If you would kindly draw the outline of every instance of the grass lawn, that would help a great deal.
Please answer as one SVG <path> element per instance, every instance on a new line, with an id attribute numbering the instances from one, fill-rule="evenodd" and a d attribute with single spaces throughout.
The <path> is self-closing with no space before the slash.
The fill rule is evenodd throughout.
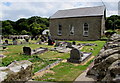
<path id="1" fill-rule="evenodd" d="M 35 79 L 38 81 L 74 81 L 76 77 L 82 73 L 88 66 L 90 64 L 85 65 L 81 66 L 83 65 L 78 65 L 71 63 L 61 62 L 61 63 L 53 68 L 49 69 L 55 73 L 48 73 L 44 75 L 44 76 L 39 78 L 39 77 Z"/>
<path id="2" fill-rule="evenodd" d="M 38 77 L 34 80 L 41 81 L 60 81 L 58 82 L 65 81 L 74 81 L 78 76 L 79 75 L 85 70 L 86 70 L 86 69 L 88 66 L 93 60 L 91 60 L 85 65 L 77 65 L 72 63 L 64 62 L 66 63 L 62 62 L 58 65 L 53 68 L 52 68 L 49 70 L 55 73 L 48 73 L 46 74 L 42 77 Z M 92 56 L 96 56 L 99 52 L 101 48 L 102 48 L 105 43 L 105 41 L 77 41 L 77 43 L 95 43 L 98 45 L 96 46 L 88 46 L 82 47 L 84 48 L 80 51 L 88 52 L 92 52 Z M 69 53 L 64 55 L 66 55 L 65 57 L 62 53 L 61 55 L 63 56 L 59 57 L 65 59 L 70 57 L 70 54 Z M 45 56 L 40 56 L 42 57 L 46 57 L 48 56 L 47 52 L 46 54 L 44 53 L 43 55 Z M 89 50 L 92 48 L 94 50 Z M 59 53 L 58 54 L 59 56 Z M 54 54 L 53 55 L 54 57 Z"/>
<path id="3" fill-rule="evenodd" d="M 22 54 L 22 50 L 23 46 L 28 46 L 32 48 L 33 49 L 37 48 L 42 47 L 52 48 L 53 46 L 44 45 L 32 44 L 25 44 L 21 45 L 13 45 L 7 46 L 8 49 L 7 50 L 2 52 L 2 54 L 6 55 L 6 57 L 2 59 L 2 64 L 1 62 L 0 66 L 5 66 L 9 65 L 12 61 L 16 60 L 17 61 L 24 60 L 28 60 L 32 62 L 33 64 L 33 73 L 34 73 L 43 68 L 49 64 L 50 64 L 56 61 L 58 59 L 56 58 L 66 59 L 70 57 L 70 53 L 60 53 L 52 51 L 48 51 L 42 54 L 38 54 L 30 56 L 24 55 Z M 92 61 L 93 60 L 89 61 L 86 65 L 82 66 L 83 65 L 78 65 L 66 62 L 62 62 L 58 65 L 53 68 L 52 68 L 49 70 L 54 72 L 54 74 L 48 73 L 44 75 L 44 76 L 40 78 L 41 77 L 39 77 L 34 80 L 43 81 L 74 81 L 77 76 L 85 70 Z M 95 43 L 98 45 L 96 46 L 88 46 L 82 47 L 84 48 L 80 51 L 88 52 L 92 52 L 92 55 L 95 56 L 99 53 L 100 49 L 102 48 L 105 43 L 105 41 L 75 41 L 78 43 Z M 69 42 L 71 42 L 70 40 Z"/>

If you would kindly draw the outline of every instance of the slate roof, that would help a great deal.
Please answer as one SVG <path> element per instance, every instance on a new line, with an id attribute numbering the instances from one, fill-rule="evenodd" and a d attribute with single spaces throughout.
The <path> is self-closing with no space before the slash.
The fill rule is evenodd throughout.
<path id="1" fill-rule="evenodd" d="M 79 17 L 90 16 L 99 16 L 104 15 L 105 6 L 98 6 L 94 7 L 90 7 L 80 8 L 71 9 L 63 10 L 59 10 L 54 14 L 50 17 L 50 19 L 61 18 L 75 17 Z"/>

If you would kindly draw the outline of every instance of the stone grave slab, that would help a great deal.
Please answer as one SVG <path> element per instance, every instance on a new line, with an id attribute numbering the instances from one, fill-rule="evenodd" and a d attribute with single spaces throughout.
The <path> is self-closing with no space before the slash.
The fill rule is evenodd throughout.
<path id="1" fill-rule="evenodd" d="M 69 62 L 76 63 L 80 63 L 89 57 L 92 53 L 87 53 L 81 52 L 77 49 L 76 48 L 72 48 L 72 50 L 70 52 L 70 58 L 66 60 Z"/>
<path id="2" fill-rule="evenodd" d="M 45 52 L 48 51 L 48 48 L 43 48 L 41 47 L 33 50 L 29 47 L 23 47 L 23 53 L 27 55 L 40 54 Z"/>

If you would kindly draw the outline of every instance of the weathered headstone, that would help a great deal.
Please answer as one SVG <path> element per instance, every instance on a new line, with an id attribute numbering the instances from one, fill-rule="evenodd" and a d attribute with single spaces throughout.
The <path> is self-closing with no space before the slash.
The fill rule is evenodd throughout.
<path id="1" fill-rule="evenodd" d="M 3 46 L 3 50 L 4 50 L 8 47 L 5 46 Z"/>
<path id="2" fill-rule="evenodd" d="M 15 38 L 14 36 L 13 41 L 17 39 Z"/>
<path id="3" fill-rule="evenodd" d="M 70 52 L 70 58 L 66 60 L 69 62 L 78 63 L 82 62 L 81 61 L 82 53 L 77 49 L 76 48 L 72 48 L 72 50 Z"/>
<path id="4" fill-rule="evenodd" d="M 36 40 L 39 38 L 36 36 L 35 39 Z"/>
<path id="5" fill-rule="evenodd" d="M 49 49 L 46 48 L 43 48 L 41 47 L 33 50 L 29 47 L 23 47 L 23 52 L 25 55 L 29 55 L 38 54 L 39 53 L 40 54 L 45 52 Z"/>
<path id="6" fill-rule="evenodd" d="M 41 44 L 42 44 L 41 40 L 40 39 L 38 43 Z"/>
<path id="7" fill-rule="evenodd" d="M 76 45 L 76 42 L 74 41 L 71 43 L 74 45 Z"/>
<path id="8" fill-rule="evenodd" d="M 61 42 L 56 41 L 55 47 L 61 46 L 60 45 Z"/>
<path id="9" fill-rule="evenodd" d="M 32 40 L 35 38 L 32 36 L 31 39 Z"/>
<path id="10" fill-rule="evenodd" d="M 53 45 L 54 44 L 52 40 L 53 39 L 49 39 L 48 41 L 48 45 Z"/>
<path id="11" fill-rule="evenodd" d="M 68 42 L 67 41 L 67 46 L 65 47 L 72 48 L 72 43 Z"/>
<path id="12" fill-rule="evenodd" d="M 29 43 L 29 39 L 25 39 L 27 43 L 28 41 Z"/>
<path id="13" fill-rule="evenodd" d="M 8 40 L 5 40 L 5 44 L 8 44 Z"/>
<path id="14" fill-rule="evenodd" d="M 41 38 L 41 41 L 44 42 L 44 40 L 45 39 Z"/>
<path id="15" fill-rule="evenodd" d="M 31 51 L 32 51 L 30 47 L 23 47 L 23 53 L 27 55 L 31 55 Z"/>

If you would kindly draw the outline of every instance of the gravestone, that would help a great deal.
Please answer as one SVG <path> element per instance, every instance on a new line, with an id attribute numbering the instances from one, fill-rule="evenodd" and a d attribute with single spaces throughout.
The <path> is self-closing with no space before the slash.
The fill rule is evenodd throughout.
<path id="1" fill-rule="evenodd" d="M 42 44 L 41 40 L 40 39 L 38 43 L 41 44 Z"/>
<path id="2" fill-rule="evenodd" d="M 60 45 L 61 42 L 56 41 L 55 47 L 61 46 Z"/>
<path id="3" fill-rule="evenodd" d="M 68 42 L 67 41 L 67 46 L 65 47 L 72 48 L 72 43 Z"/>
<path id="4" fill-rule="evenodd" d="M 44 40 L 45 39 L 41 38 L 41 41 L 44 42 Z"/>
<path id="5" fill-rule="evenodd" d="M 8 40 L 5 40 L 5 44 L 8 44 Z"/>
<path id="6" fill-rule="evenodd" d="M 34 37 L 32 35 L 31 40 L 34 40 Z"/>
<path id="7" fill-rule="evenodd" d="M 17 39 L 15 38 L 14 36 L 13 41 Z"/>
<path id="8" fill-rule="evenodd" d="M 17 45 L 18 44 L 17 40 L 14 40 L 13 43 L 13 45 Z"/>
<path id="9" fill-rule="evenodd" d="M 72 45 L 76 45 L 76 42 L 74 41 L 73 40 Z"/>
<path id="10" fill-rule="evenodd" d="M 53 45 L 54 44 L 52 40 L 53 39 L 49 39 L 48 41 L 48 45 Z"/>
<path id="11" fill-rule="evenodd" d="M 29 39 L 25 39 L 27 43 L 28 41 L 29 43 Z"/>
<path id="12" fill-rule="evenodd" d="M 76 48 L 72 48 L 72 50 L 70 52 L 70 58 L 66 60 L 69 62 L 78 63 L 82 62 L 81 61 L 81 57 L 83 56 L 81 52 L 77 49 Z"/>
<path id="13" fill-rule="evenodd" d="M 38 36 L 35 36 L 35 40 L 38 40 Z"/>
<path id="14" fill-rule="evenodd" d="M 27 55 L 40 54 L 45 52 L 49 50 L 47 48 L 43 48 L 41 47 L 33 50 L 29 47 L 25 47 L 24 45 L 23 49 L 23 53 L 26 55 Z"/>
<path id="15" fill-rule="evenodd" d="M 30 47 L 23 47 L 23 53 L 27 55 L 31 55 L 31 51 L 32 51 Z"/>
<path id="16" fill-rule="evenodd" d="M 4 50 L 8 47 L 5 46 L 3 46 L 3 50 Z"/>
<path id="17" fill-rule="evenodd" d="M 25 41 L 28 42 L 29 42 L 29 37 L 24 37 Z"/>

